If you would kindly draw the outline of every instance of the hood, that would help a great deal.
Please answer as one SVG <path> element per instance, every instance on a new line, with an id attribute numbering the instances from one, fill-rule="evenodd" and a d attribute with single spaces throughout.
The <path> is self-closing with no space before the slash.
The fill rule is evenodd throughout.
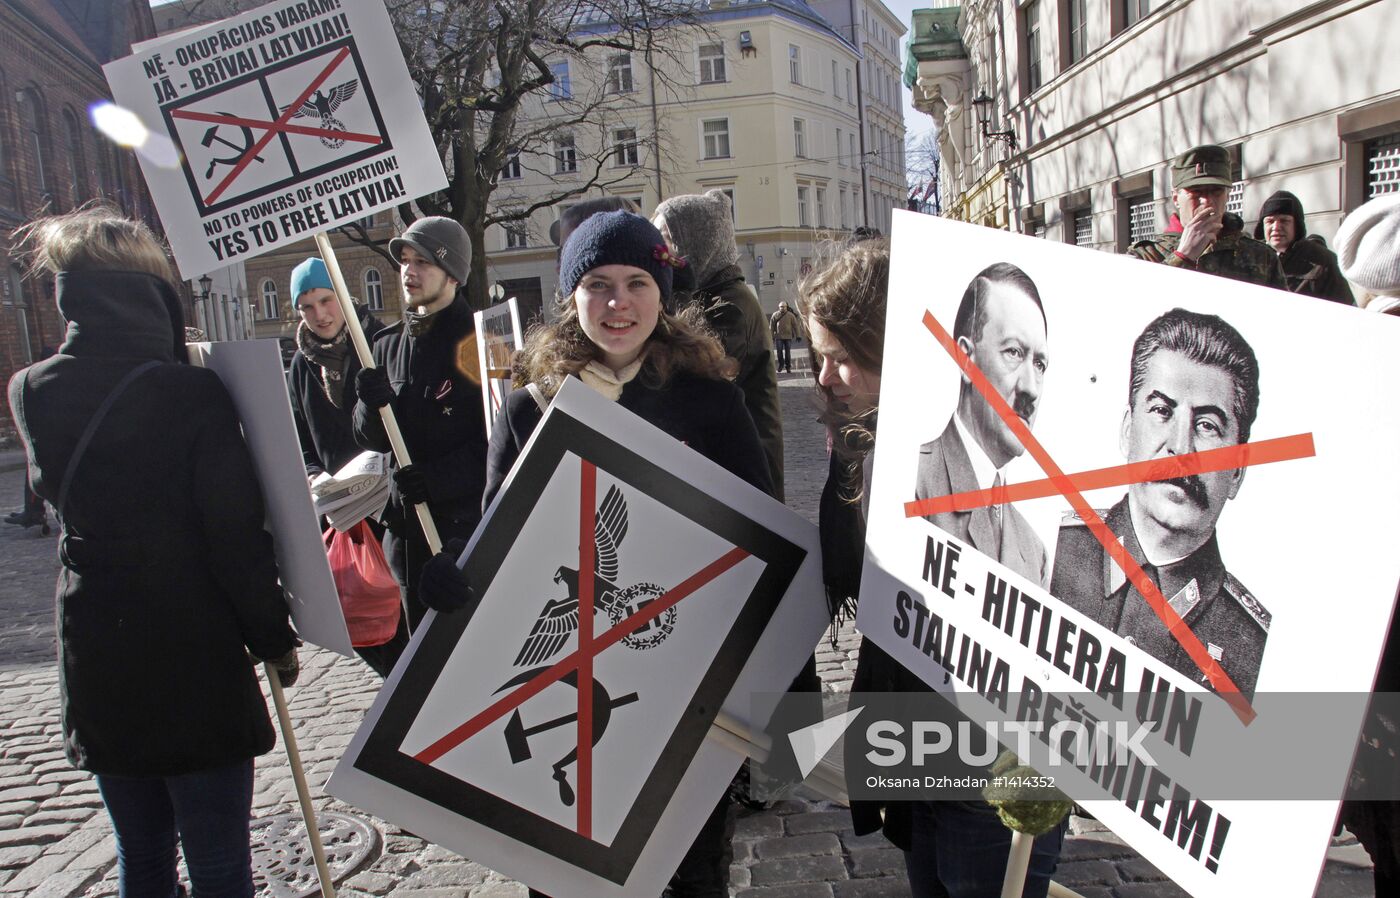
<path id="1" fill-rule="evenodd" d="M 141 272 L 126 271 L 74 272 L 59 272 L 55 279 L 58 310 L 67 323 L 65 339 L 60 351 L 66 355 L 153 359 L 186 362 L 183 313 L 173 286 L 163 279 Z"/>
<path id="2" fill-rule="evenodd" d="M 663 219 L 671 242 L 676 252 L 685 259 L 692 270 L 696 289 L 708 287 L 721 271 L 738 262 L 739 254 L 735 240 L 731 207 L 727 196 L 721 190 L 715 189 L 703 194 L 682 195 L 668 199 L 657 206 L 655 216 Z"/>
<path id="3" fill-rule="evenodd" d="M 1281 190 L 1271 195 L 1260 208 L 1254 235 L 1255 240 L 1265 241 L 1265 237 L 1263 220 L 1267 215 L 1286 214 L 1293 216 L 1295 226 L 1294 243 L 1307 237 L 1303 207 L 1297 197 L 1290 192 Z"/>

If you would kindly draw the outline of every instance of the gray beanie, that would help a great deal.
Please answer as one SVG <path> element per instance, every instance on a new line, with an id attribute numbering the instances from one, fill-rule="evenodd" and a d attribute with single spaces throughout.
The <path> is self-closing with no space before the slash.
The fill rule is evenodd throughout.
<path id="1" fill-rule="evenodd" d="M 1342 223 L 1335 237 L 1335 248 L 1342 273 L 1348 280 L 1371 293 L 1382 294 L 1400 294 L 1400 193 L 1392 193 L 1372 199 L 1349 214 Z"/>
<path id="2" fill-rule="evenodd" d="M 390 241 L 389 250 L 396 260 L 400 258 L 401 251 L 407 245 L 426 258 L 432 260 L 459 284 L 465 284 L 471 264 L 472 253 L 469 238 L 464 228 L 457 221 L 441 216 L 419 218 L 404 233 Z"/>
<path id="3" fill-rule="evenodd" d="M 730 200 L 722 190 L 713 189 L 703 194 L 684 195 L 671 198 L 658 205 L 653 217 L 664 221 L 672 246 L 691 266 L 696 287 L 705 287 L 720 270 L 737 263 L 739 256 L 735 238 Z"/>

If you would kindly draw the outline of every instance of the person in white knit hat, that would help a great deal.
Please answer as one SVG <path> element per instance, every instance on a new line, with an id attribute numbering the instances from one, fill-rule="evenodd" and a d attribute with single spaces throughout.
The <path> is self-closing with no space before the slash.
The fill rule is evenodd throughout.
<path id="1" fill-rule="evenodd" d="M 1336 248 L 1343 275 L 1361 290 L 1357 303 L 1368 311 L 1400 316 L 1400 192 L 1372 199 L 1348 215 L 1336 234 Z M 1346 800 L 1340 817 L 1373 858 L 1375 895 L 1395 895 L 1400 891 L 1400 801 Z M 1400 724 L 1393 716 L 1394 701 L 1372 707 L 1354 765 L 1353 782 L 1365 780 L 1381 771 L 1394 770 L 1400 742 L 1394 735 Z M 1375 693 L 1400 693 L 1400 615 L 1393 616 L 1373 689 Z"/>
<path id="2" fill-rule="evenodd" d="M 1390 314 L 1400 314 L 1400 193 L 1391 193 L 1372 199 L 1355 210 L 1344 220 L 1336 235 L 1336 250 L 1343 275 L 1368 295 L 1358 296 L 1359 305 L 1369 310 Z"/>

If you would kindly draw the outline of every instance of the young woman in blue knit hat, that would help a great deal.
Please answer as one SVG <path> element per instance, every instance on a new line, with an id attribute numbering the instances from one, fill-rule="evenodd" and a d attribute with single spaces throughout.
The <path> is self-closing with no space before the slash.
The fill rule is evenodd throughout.
<path id="1" fill-rule="evenodd" d="M 697 310 L 676 311 L 672 304 L 673 272 L 686 264 L 669 251 L 659 231 L 646 219 L 625 211 L 590 216 L 569 236 L 562 253 L 560 271 L 561 306 L 555 321 L 532 330 L 516 363 L 516 384 L 536 386 L 541 396 L 538 401 L 529 389 L 513 390 L 490 439 L 484 508 L 491 502 L 543 414 L 543 407 L 572 375 L 756 487 L 773 494 L 767 462 L 741 391 L 727 379 L 733 366 Z M 727 796 L 714 810 L 675 873 L 666 893 L 674 898 L 726 897 L 733 825 Z M 454 564 L 465 544 L 449 545 L 425 567 L 419 593 L 430 607 L 450 612 L 469 604 L 465 580 Z"/>

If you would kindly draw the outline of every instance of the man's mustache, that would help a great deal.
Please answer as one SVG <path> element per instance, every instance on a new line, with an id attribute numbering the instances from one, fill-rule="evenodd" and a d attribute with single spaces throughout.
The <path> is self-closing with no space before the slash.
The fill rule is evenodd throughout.
<path id="1" fill-rule="evenodd" d="M 1032 418 L 1035 413 L 1036 405 L 1036 399 L 1027 393 L 1018 391 L 1014 396 L 1010 404 L 1014 412 L 1020 417 L 1028 421 Z"/>
<path id="2" fill-rule="evenodd" d="M 1204 483 L 1198 475 L 1185 475 L 1185 476 L 1161 479 L 1154 482 L 1174 485 L 1181 489 L 1189 500 L 1203 510 L 1207 510 L 1209 503 L 1208 494 Z"/>

